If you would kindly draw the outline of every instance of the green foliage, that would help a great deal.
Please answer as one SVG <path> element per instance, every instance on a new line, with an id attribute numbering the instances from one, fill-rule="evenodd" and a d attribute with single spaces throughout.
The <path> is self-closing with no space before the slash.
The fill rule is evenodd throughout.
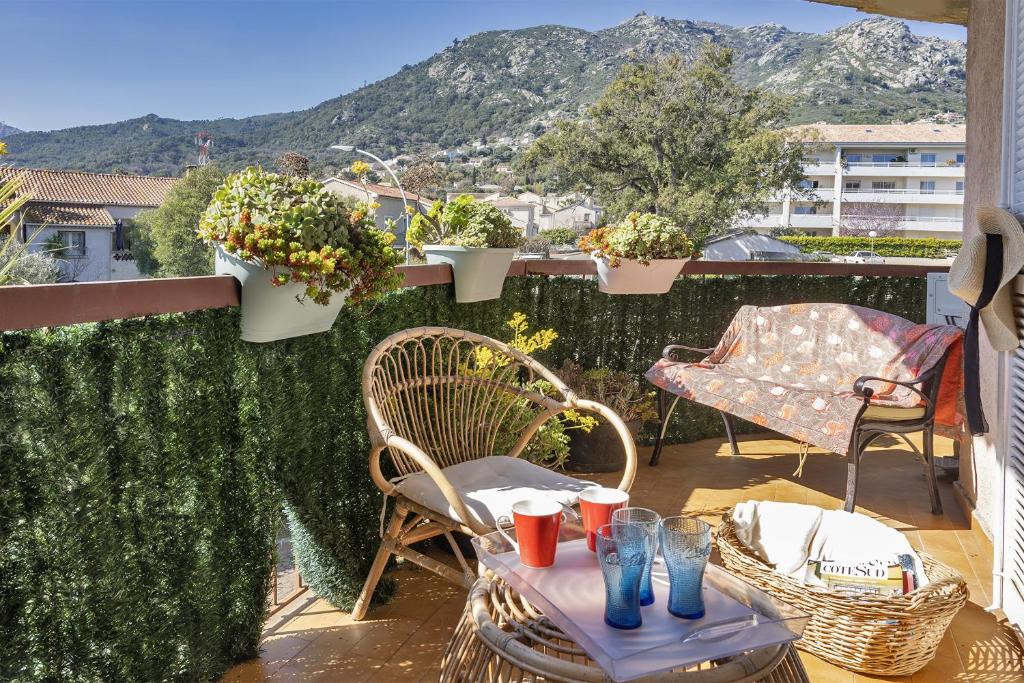
<path id="1" fill-rule="evenodd" d="M 362 203 L 353 207 L 315 180 L 266 172 L 259 168 L 250 168 L 243 172 L 230 176 L 217 191 L 199 222 L 198 233 L 205 241 L 221 243 L 225 251 L 245 261 L 259 264 L 271 272 L 274 283 L 280 285 L 293 281 L 306 284 L 306 296 L 316 303 L 327 304 L 333 293 L 347 292 L 347 299 L 352 305 L 375 299 L 399 286 L 400 280 L 394 269 L 401 259 L 391 247 L 394 235 L 377 230 L 371 208 Z"/>
<path id="2" fill-rule="evenodd" d="M 582 191 L 593 188 L 601 204 L 620 219 L 635 211 L 663 214 L 685 227 L 698 246 L 709 236 L 726 230 L 740 216 L 766 212 L 768 200 L 787 187 L 800 196 L 810 196 L 796 185 L 804 177 L 802 167 L 803 148 L 790 139 L 790 134 L 779 130 L 788 115 L 790 101 L 779 96 L 741 85 L 734 74 L 732 51 L 708 44 L 693 63 L 685 65 L 677 55 L 652 63 L 628 64 L 581 121 L 559 121 L 555 130 L 543 136 L 523 156 L 523 167 L 530 172 L 557 178 L 556 189 Z"/>
<path id="3" fill-rule="evenodd" d="M 27 246 L 42 232 L 42 227 L 36 229 L 27 241 L 21 242 L 22 215 L 20 211 L 31 198 L 30 194 L 20 191 L 23 181 L 19 174 L 0 184 L 0 285 L 11 284 L 19 282 L 14 272 L 20 259 L 28 254 Z M 0 152 L 0 156 L 7 153 L 5 147 Z"/>
<path id="4" fill-rule="evenodd" d="M 581 250 L 597 258 L 607 258 L 611 267 L 618 267 L 620 259 L 636 260 L 645 265 L 656 259 L 681 259 L 690 257 L 693 253 L 693 246 L 683 229 L 668 218 L 651 214 L 632 213 L 620 225 L 595 229 L 580 239 L 579 246 Z"/>
<path id="5" fill-rule="evenodd" d="M 713 346 L 740 305 L 816 301 L 855 303 L 924 321 L 925 282 L 914 278 L 757 276 L 679 278 L 666 296 L 616 297 L 599 294 L 594 283 L 576 278 L 510 278 L 500 300 L 456 305 L 449 286 L 404 289 L 384 297 L 370 314 L 345 306 L 331 332 L 253 346 L 239 342 L 237 311 L 218 310 L 0 335 L 0 586 L 0 681 L 213 681 L 233 661 L 256 654 L 266 596 L 278 503 L 283 500 L 303 576 L 316 592 L 346 609 L 355 601 L 376 550 L 381 497 L 367 472 L 368 443 L 360 383 L 361 366 L 372 347 L 394 331 L 422 325 L 451 326 L 505 339 L 512 313 L 522 311 L 535 326 L 557 328 L 560 337 L 532 354 L 552 369 L 569 359 L 587 368 L 614 368 L 638 380 L 668 342 Z M 721 423 L 714 410 L 686 402 L 675 411 L 668 439 L 683 442 L 721 435 Z"/>
<path id="6" fill-rule="evenodd" d="M 961 240 L 942 240 L 934 238 L 908 238 L 886 237 L 872 239 L 865 237 L 842 237 L 780 236 L 780 240 L 798 246 L 803 252 L 822 251 L 830 252 L 840 255 L 851 254 L 856 251 L 873 250 L 884 257 L 944 258 L 947 251 L 958 251 L 962 245 Z"/>
<path id="7" fill-rule="evenodd" d="M 200 219 L 215 191 L 224 182 L 225 174 L 217 165 L 211 164 L 194 169 L 173 185 L 161 207 L 142 212 L 133 219 L 128 227 L 131 236 L 133 254 L 141 273 L 158 277 L 175 277 L 209 275 L 213 273 L 214 251 L 195 235 Z"/>
<path id="8" fill-rule="evenodd" d="M 464 194 L 447 203 L 440 199 L 434 202 L 427 214 L 418 213 L 411 222 L 407 237 L 410 244 L 420 251 L 426 245 L 449 245 L 470 248 L 517 248 L 525 242 L 522 232 L 513 225 L 510 218 L 493 205 L 478 201 L 471 195 Z"/>
<path id="9" fill-rule="evenodd" d="M 656 394 L 647 382 L 633 374 L 605 367 L 586 368 L 570 360 L 566 360 L 557 372 L 560 378 L 581 397 L 601 403 L 609 407 L 621 417 L 624 422 L 657 420 L 657 411 L 655 401 Z"/>
<path id="10" fill-rule="evenodd" d="M 539 236 L 535 236 L 527 239 L 520 247 L 520 253 L 527 254 L 537 254 L 548 255 L 552 245 L 550 241 L 543 237 Z"/>
<path id="11" fill-rule="evenodd" d="M 577 232 L 570 228 L 549 228 L 539 231 L 539 236 L 547 240 L 554 245 L 572 245 L 576 244 L 578 237 Z"/>

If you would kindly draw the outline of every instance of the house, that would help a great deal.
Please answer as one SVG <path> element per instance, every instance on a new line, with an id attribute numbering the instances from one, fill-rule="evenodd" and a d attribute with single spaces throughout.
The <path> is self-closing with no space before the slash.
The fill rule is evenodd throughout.
<path id="1" fill-rule="evenodd" d="M 834 235 L 842 232 L 897 231 L 908 237 L 931 237 L 945 239 L 960 239 L 963 227 L 966 150 L 966 126 L 924 122 L 908 124 L 880 125 L 849 125 L 815 124 L 789 129 L 802 139 L 808 140 L 803 169 L 806 176 L 803 186 L 812 196 L 804 198 L 786 192 L 769 202 L 768 213 L 741 221 L 740 225 L 765 231 L 777 227 L 793 227 L 813 235 Z"/>
<path id="2" fill-rule="evenodd" d="M 593 198 L 588 196 L 582 197 L 569 195 L 564 197 L 550 197 L 544 198 L 543 209 L 539 217 L 540 229 L 561 228 L 571 228 L 582 234 L 594 228 L 600 223 L 603 213 L 602 209 L 595 204 Z"/>
<path id="3" fill-rule="evenodd" d="M 783 261 L 802 260 L 801 250 L 797 247 L 769 236 L 750 230 L 737 229 L 705 241 L 701 258 L 707 261 Z"/>
<path id="4" fill-rule="evenodd" d="M 21 212 L 22 230 L 21 240 L 27 241 L 38 232 L 28 249 L 35 251 L 44 249 L 44 243 L 59 240 L 65 246 L 59 256 L 64 280 L 77 282 L 133 279 L 141 277 L 130 251 L 129 237 L 124 231 L 124 222 L 144 210 L 159 207 L 178 178 L 39 169 L 0 168 L 0 183 L 19 173 L 23 179 L 22 193 L 30 194 L 32 198 Z"/>
<path id="5" fill-rule="evenodd" d="M 498 208 L 509 217 L 514 225 L 522 229 L 527 237 L 535 236 L 540 228 L 535 218 L 535 211 L 539 208 L 535 204 L 510 197 L 495 199 L 487 199 L 483 200 Z"/>
<path id="6" fill-rule="evenodd" d="M 373 183 L 362 183 L 334 177 L 328 177 L 322 181 L 327 189 L 339 195 L 356 201 L 379 204 L 375 214 L 377 227 L 383 230 L 387 228 L 387 221 L 390 219 L 396 222 L 396 240 L 394 244 L 397 247 L 405 247 L 406 214 L 402 193 L 397 187 Z M 431 199 L 407 191 L 404 196 L 408 206 L 415 211 L 428 211 L 432 203 Z"/>

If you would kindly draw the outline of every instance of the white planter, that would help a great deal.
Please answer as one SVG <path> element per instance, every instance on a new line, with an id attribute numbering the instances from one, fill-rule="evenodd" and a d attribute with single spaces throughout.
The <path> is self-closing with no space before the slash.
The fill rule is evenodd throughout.
<path id="1" fill-rule="evenodd" d="M 305 297 L 305 285 L 292 282 L 276 287 L 272 284 L 271 272 L 260 266 L 242 260 L 226 252 L 218 244 L 215 265 L 217 274 L 228 274 L 233 276 L 241 283 L 241 337 L 244 341 L 262 343 L 293 337 L 324 332 L 331 328 L 346 300 L 346 293 L 334 293 L 328 305 L 320 305 Z"/>
<path id="2" fill-rule="evenodd" d="M 454 273 L 456 300 L 459 304 L 500 298 L 505 278 L 516 252 L 515 248 L 473 248 L 439 245 L 425 245 L 424 250 L 428 264 L 451 264 Z"/>
<path id="3" fill-rule="evenodd" d="M 594 258 L 597 268 L 599 291 L 609 294 L 663 294 L 668 292 L 687 259 L 675 259 L 653 260 L 646 266 L 635 260 L 621 258 L 617 267 L 612 268 L 606 258 Z"/>

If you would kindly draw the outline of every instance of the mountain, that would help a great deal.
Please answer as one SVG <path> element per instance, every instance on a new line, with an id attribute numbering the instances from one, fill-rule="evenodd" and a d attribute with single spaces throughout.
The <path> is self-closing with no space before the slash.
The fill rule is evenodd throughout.
<path id="1" fill-rule="evenodd" d="M 0 123 L 0 138 L 4 138 L 25 132 L 21 130 L 12 126 L 7 125 L 1 122 Z"/>
<path id="2" fill-rule="evenodd" d="M 370 149 L 385 157 L 401 152 L 441 150 L 480 140 L 540 132 L 558 118 L 579 116 L 627 61 L 677 53 L 691 59 L 708 40 L 734 49 L 738 76 L 744 82 L 795 96 L 793 123 L 818 121 L 876 123 L 919 118 L 949 112 L 965 112 L 965 43 L 914 35 L 906 24 L 896 19 L 870 18 L 821 34 L 791 31 L 778 24 L 739 27 L 641 14 L 617 26 L 594 32 L 563 26 L 540 26 L 521 30 L 484 32 L 458 41 L 417 65 L 407 65 L 390 77 L 302 111 L 214 121 L 182 121 L 150 115 L 128 121 L 48 132 L 25 132 L 9 139 L 10 163 L 27 166 L 177 175 L 196 155 L 194 134 L 205 129 L 214 135 L 212 158 L 231 169 L 258 162 L 268 165 L 279 152 L 293 150 L 309 155 L 315 169 L 336 164 L 338 156 L 325 148 L 339 140 Z"/>

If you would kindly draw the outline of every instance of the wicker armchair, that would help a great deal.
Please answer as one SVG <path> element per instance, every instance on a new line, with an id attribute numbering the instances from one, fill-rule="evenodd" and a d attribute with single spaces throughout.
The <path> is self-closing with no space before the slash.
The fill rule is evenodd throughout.
<path id="1" fill-rule="evenodd" d="M 637 456 L 632 436 L 619 416 L 603 404 L 578 398 L 557 376 L 530 357 L 497 340 L 466 331 L 427 326 L 395 333 L 376 346 L 365 362 L 362 381 L 371 447 L 369 465 L 373 482 L 395 502 L 381 545 L 351 616 L 358 621 L 364 617 L 377 584 L 391 555 L 401 557 L 468 588 L 476 578 L 451 532 L 481 535 L 494 531 L 496 519 L 509 514 L 511 503 L 528 497 L 545 496 L 567 505 L 576 504 L 579 492 L 591 484 L 519 459 L 531 440 L 549 419 L 570 410 L 594 413 L 614 427 L 626 451 L 626 467 L 617 488 L 628 491 L 635 475 Z M 409 547 L 414 543 L 440 535 L 446 536 L 462 569 L 462 573 Z M 388 480 L 382 468 L 381 455 L 385 453 L 396 477 Z"/>

